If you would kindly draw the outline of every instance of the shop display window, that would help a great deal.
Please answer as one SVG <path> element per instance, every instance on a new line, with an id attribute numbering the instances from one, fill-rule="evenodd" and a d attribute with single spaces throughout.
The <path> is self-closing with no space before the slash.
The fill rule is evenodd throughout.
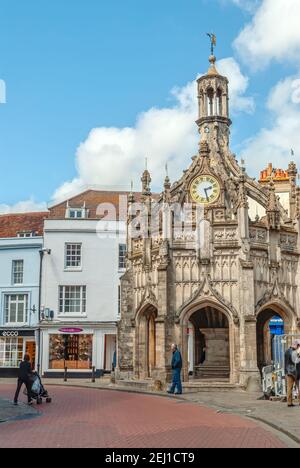
<path id="1" fill-rule="evenodd" d="M 0 367 L 7 368 L 18 368 L 23 358 L 23 338 L 17 337 L 0 337 Z"/>
<path id="2" fill-rule="evenodd" d="M 66 367 L 71 370 L 88 370 L 92 368 L 92 357 L 93 335 L 50 335 L 49 366 L 50 370 L 61 370 Z"/>

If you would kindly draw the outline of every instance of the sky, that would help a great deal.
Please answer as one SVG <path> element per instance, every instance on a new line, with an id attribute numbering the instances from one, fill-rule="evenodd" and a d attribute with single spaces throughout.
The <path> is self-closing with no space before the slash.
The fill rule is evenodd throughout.
<path id="1" fill-rule="evenodd" d="M 197 110 L 195 79 L 208 70 L 209 40 L 205 33 L 214 31 L 218 39 L 217 54 L 219 71 L 230 79 L 232 129 L 231 134 L 231 150 L 246 161 L 248 173 L 254 177 L 271 161 L 278 167 L 286 168 L 294 151 L 294 158 L 300 167 L 300 0 L 144 0 L 26 0 L 0 0 L 0 156 L 1 160 L 0 213 L 39 210 L 91 185 L 106 188 L 129 189 L 132 179 L 136 190 L 140 190 L 140 177 L 147 158 L 153 181 L 153 190 L 161 190 L 167 162 L 172 180 L 177 180 L 198 149 Z"/>

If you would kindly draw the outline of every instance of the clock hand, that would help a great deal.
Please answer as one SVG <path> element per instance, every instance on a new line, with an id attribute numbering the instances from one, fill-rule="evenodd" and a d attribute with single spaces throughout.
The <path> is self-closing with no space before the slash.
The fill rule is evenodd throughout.
<path id="1" fill-rule="evenodd" d="M 209 201 L 209 200 L 208 193 L 207 195 L 208 190 L 212 190 L 213 188 L 214 187 L 209 187 L 205 189 L 204 189 L 207 201 Z"/>

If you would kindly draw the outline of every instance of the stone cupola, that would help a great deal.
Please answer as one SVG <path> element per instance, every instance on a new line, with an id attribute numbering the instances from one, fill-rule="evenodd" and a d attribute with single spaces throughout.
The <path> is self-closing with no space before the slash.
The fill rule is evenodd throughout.
<path id="1" fill-rule="evenodd" d="M 228 132 L 228 130 L 232 122 L 229 117 L 229 82 L 227 78 L 219 74 L 219 73 L 216 67 L 216 57 L 213 53 L 209 58 L 210 66 L 207 74 L 201 77 L 197 80 L 198 88 L 198 98 L 199 118 L 197 122 L 201 136 L 205 136 L 205 134 L 212 133 L 216 126 L 220 127 Z"/>

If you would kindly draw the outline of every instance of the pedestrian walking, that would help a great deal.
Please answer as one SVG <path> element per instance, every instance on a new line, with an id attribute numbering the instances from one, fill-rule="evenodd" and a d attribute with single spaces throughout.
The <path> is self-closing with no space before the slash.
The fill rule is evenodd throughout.
<path id="1" fill-rule="evenodd" d="M 298 378 L 297 367 L 300 362 L 300 358 L 299 354 L 300 350 L 300 341 L 296 340 L 290 348 L 286 351 L 285 356 L 285 371 L 287 387 L 287 399 L 288 407 L 294 407 L 293 400 L 293 392 L 295 384 L 298 391 L 298 400 L 300 405 L 299 379 Z"/>
<path id="2" fill-rule="evenodd" d="M 30 362 L 30 356 L 26 354 L 24 357 L 24 359 L 20 364 L 20 366 L 18 372 L 18 376 L 17 389 L 15 394 L 14 403 L 16 405 L 18 404 L 18 400 L 20 392 L 21 389 L 23 384 L 25 385 L 27 390 L 28 404 L 30 405 L 32 404 L 31 387 L 31 378 L 33 374 Z"/>
<path id="3" fill-rule="evenodd" d="M 172 354 L 173 352 L 172 359 L 172 384 L 168 392 L 169 394 L 173 394 L 178 395 L 182 394 L 181 372 L 182 368 L 182 357 L 177 345 L 173 343 L 172 348 Z M 175 392 L 176 388 L 178 390 Z"/>

